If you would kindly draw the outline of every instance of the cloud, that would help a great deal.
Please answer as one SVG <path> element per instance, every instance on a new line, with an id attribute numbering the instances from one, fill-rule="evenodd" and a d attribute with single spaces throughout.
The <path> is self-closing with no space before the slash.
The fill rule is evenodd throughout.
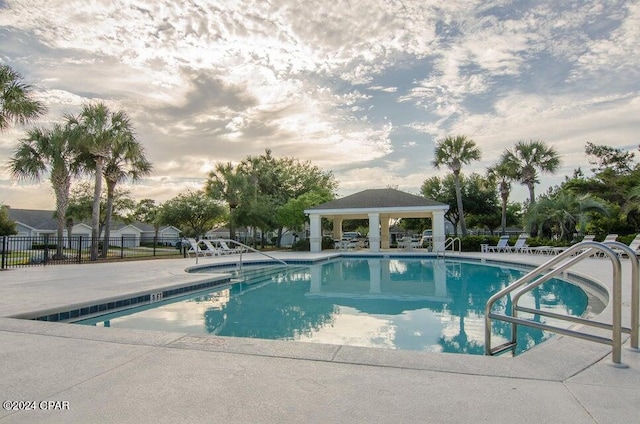
<path id="1" fill-rule="evenodd" d="M 519 2 L 465 0 L 453 2 L 419 1 L 310 1 L 303 3 L 286 0 L 203 2 L 146 1 L 13 0 L 0 9 L 0 62 L 10 64 L 22 72 L 51 112 L 39 122 L 41 126 L 60 120 L 64 113 L 76 113 L 86 102 L 103 101 L 130 114 L 138 136 L 154 164 L 155 176 L 132 190 L 164 198 L 205 180 L 207 171 L 218 161 L 236 162 L 271 147 L 276 155 L 295 156 L 335 172 L 344 191 L 391 184 L 415 193 L 425 178 L 436 173 L 430 165 L 435 140 L 453 134 L 467 134 L 481 145 L 484 159 L 468 169 L 482 171 L 499 153 L 519 139 L 542 139 L 554 144 L 565 157 L 567 171 L 579 163 L 586 140 L 625 147 L 636 143 L 640 72 L 640 4 L 627 0 L 578 4 L 551 1 Z M 16 129 L 0 134 L 0 161 L 5 161 L 23 131 Z M 7 182 L 3 188 L 24 202 L 23 189 Z"/>

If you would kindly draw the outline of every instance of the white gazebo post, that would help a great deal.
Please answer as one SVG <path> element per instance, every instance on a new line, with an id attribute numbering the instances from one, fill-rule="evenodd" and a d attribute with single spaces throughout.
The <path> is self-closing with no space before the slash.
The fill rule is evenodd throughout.
<path id="1" fill-rule="evenodd" d="M 339 218 L 335 218 L 331 221 L 333 222 L 332 236 L 334 240 L 340 240 L 342 237 L 342 227 L 343 219 Z"/>
<path id="2" fill-rule="evenodd" d="M 380 213 L 369 213 L 369 244 L 371 252 L 380 252 Z"/>
<path id="3" fill-rule="evenodd" d="M 389 224 L 390 218 L 386 217 L 382 217 L 381 220 L 381 248 L 384 249 L 389 249 L 390 246 L 389 243 L 390 234 L 389 229 Z"/>
<path id="4" fill-rule="evenodd" d="M 318 253 L 322 251 L 322 239 L 321 220 L 321 216 L 318 214 L 309 214 L 310 222 L 310 252 L 314 253 Z"/>
<path id="5" fill-rule="evenodd" d="M 433 247 L 434 251 L 443 251 L 445 246 L 445 229 L 444 210 L 434 210 L 432 213 L 432 231 Z"/>

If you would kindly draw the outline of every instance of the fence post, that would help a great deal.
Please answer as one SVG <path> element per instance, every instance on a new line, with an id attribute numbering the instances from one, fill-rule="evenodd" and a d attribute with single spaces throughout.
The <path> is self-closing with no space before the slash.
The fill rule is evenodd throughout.
<path id="1" fill-rule="evenodd" d="M 49 234 L 45 234 L 44 237 L 44 256 L 43 261 L 44 265 L 47 265 L 48 261 L 49 251 Z"/>
<path id="2" fill-rule="evenodd" d="M 123 259 L 124 257 L 124 235 L 121 235 L 120 252 L 120 258 Z"/>
<path id="3" fill-rule="evenodd" d="M 78 263 L 81 264 L 82 262 L 82 235 L 79 235 L 78 238 Z"/>
<path id="4" fill-rule="evenodd" d="M 7 257 L 8 253 L 7 252 L 8 248 L 7 241 L 7 236 L 3 236 L 2 239 L 1 263 L 0 269 L 4 270 L 5 269 L 7 268 Z"/>

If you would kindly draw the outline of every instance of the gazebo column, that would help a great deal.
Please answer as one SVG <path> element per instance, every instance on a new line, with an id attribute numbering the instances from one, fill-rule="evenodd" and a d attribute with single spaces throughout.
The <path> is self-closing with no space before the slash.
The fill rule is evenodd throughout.
<path id="1" fill-rule="evenodd" d="M 445 220 L 444 215 L 445 211 L 441 210 L 437 210 L 432 212 L 432 227 L 433 247 L 434 251 L 443 251 L 445 242 Z"/>
<path id="2" fill-rule="evenodd" d="M 342 227 L 343 219 L 341 218 L 334 218 L 332 221 L 333 225 L 332 234 L 333 239 L 336 240 L 340 240 L 342 237 Z"/>
<path id="3" fill-rule="evenodd" d="M 381 248 L 384 249 L 389 249 L 389 237 L 390 239 L 389 226 L 390 218 L 386 217 L 385 217 L 381 219 Z"/>
<path id="4" fill-rule="evenodd" d="M 310 224 L 310 252 L 314 253 L 318 253 L 322 251 L 322 240 L 321 217 L 319 214 L 309 214 Z"/>
<path id="5" fill-rule="evenodd" d="M 380 213 L 369 213 L 369 243 L 371 252 L 380 252 Z"/>

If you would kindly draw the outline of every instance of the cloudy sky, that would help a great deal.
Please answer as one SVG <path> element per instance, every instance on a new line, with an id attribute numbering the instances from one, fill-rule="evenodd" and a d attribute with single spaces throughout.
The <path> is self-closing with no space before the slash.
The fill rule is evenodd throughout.
<path id="1" fill-rule="evenodd" d="M 90 102 L 105 101 L 110 107 L 127 111 L 155 169 L 153 176 L 130 188 L 135 198 L 149 197 L 161 202 L 189 188 L 199 189 L 214 164 L 261 154 L 268 147 L 277 156 L 294 156 L 333 171 L 340 184 L 340 195 L 391 185 L 416 194 L 425 178 L 444 174 L 431 166 L 436 139 L 461 133 L 475 140 L 482 150 L 482 159 L 465 170 L 482 172 L 518 140 L 540 139 L 556 147 L 564 160 L 558 176 L 542 178 L 539 194 L 580 166 L 589 169 L 583 149 L 586 141 L 636 151 L 640 132 L 640 1 L 620 1 L 392 0 L 245 0 L 0 0 L 0 61 L 19 71 L 50 111 L 37 125 L 47 126 Z M 19 208 L 54 208 L 54 195 L 48 184 L 15 183 L 2 165 L 0 172 L 0 202 Z M 24 129 L 18 128 L 0 133 L 0 163 L 5 164 Z M 513 199 L 525 200 L 525 191 L 518 188 Z"/>

